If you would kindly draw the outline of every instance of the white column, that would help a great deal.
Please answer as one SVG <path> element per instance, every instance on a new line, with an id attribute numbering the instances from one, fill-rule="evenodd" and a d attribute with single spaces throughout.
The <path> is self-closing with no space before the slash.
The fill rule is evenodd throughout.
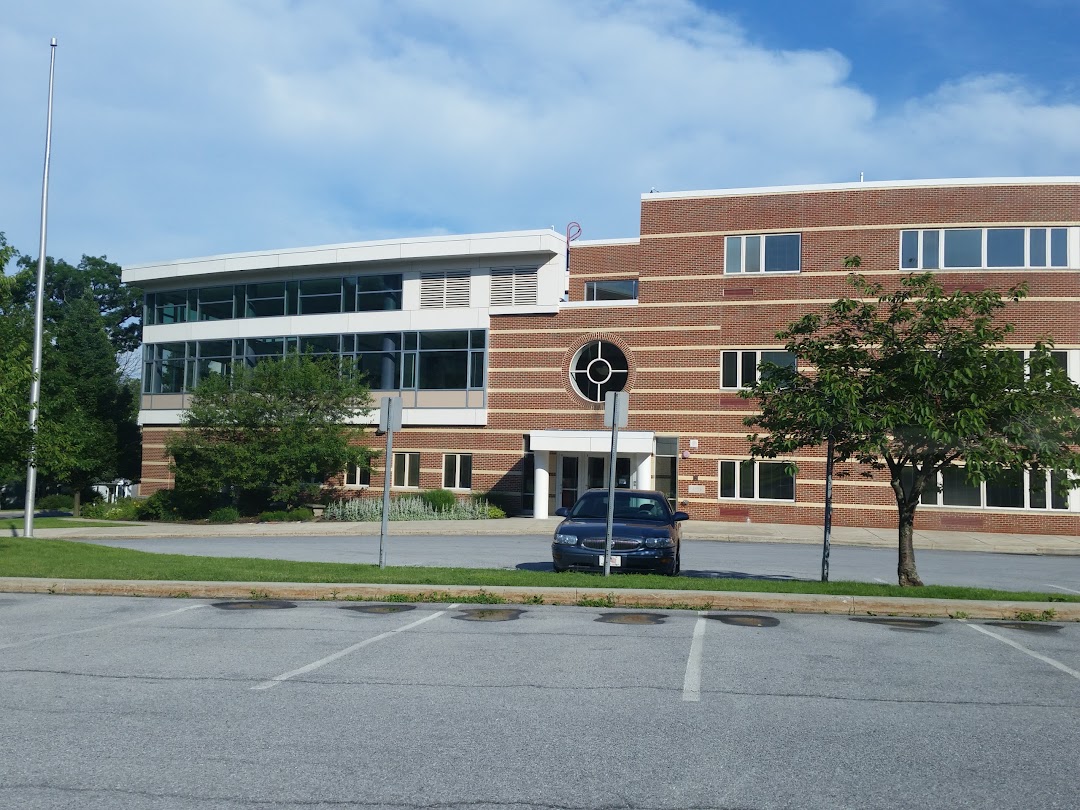
<path id="1" fill-rule="evenodd" d="M 535 519 L 548 518 L 549 490 L 549 475 L 550 453 L 546 451 L 534 451 L 534 497 L 533 510 Z"/>
<path id="2" fill-rule="evenodd" d="M 649 490 L 654 489 L 652 456 L 649 454 L 643 454 L 640 459 L 636 470 L 637 478 L 637 489 Z"/>

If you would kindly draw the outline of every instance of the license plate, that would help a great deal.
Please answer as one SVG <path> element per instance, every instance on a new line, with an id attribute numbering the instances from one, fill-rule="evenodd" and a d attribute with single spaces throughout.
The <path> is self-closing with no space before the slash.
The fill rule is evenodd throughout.
<path id="1" fill-rule="evenodd" d="M 621 567 L 621 557 L 619 556 L 611 555 L 610 567 Z M 598 560 L 599 560 L 598 565 L 603 566 L 605 561 L 604 555 L 599 555 Z"/>

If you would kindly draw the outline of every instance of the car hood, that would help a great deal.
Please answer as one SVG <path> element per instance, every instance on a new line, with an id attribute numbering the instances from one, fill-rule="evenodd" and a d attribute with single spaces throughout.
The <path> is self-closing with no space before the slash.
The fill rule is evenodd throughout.
<path id="1" fill-rule="evenodd" d="M 613 524 L 612 535 L 622 538 L 639 538 L 674 537 L 674 531 L 671 525 L 652 522 L 616 520 Z M 560 523 L 556 529 L 556 534 L 563 534 L 574 535 L 581 539 L 587 539 L 606 536 L 606 522 L 602 520 L 566 519 Z"/>

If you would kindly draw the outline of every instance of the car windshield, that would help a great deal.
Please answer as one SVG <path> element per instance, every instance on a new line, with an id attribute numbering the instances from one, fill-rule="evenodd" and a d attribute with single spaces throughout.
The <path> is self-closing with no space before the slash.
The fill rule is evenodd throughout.
<path id="1" fill-rule="evenodd" d="M 615 497 L 614 520 L 637 520 L 659 522 L 670 522 L 670 514 L 667 504 L 660 496 L 616 491 Z M 602 492 L 584 494 L 569 512 L 568 517 L 579 519 L 606 519 L 608 506 L 607 494 Z"/>

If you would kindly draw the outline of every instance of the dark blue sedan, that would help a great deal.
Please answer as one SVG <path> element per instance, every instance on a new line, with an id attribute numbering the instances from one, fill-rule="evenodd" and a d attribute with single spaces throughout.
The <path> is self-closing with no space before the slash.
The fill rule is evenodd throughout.
<path id="1" fill-rule="evenodd" d="M 618 489 L 615 494 L 610 567 L 612 571 L 651 571 L 675 576 L 680 570 L 680 522 L 690 518 L 686 512 L 673 512 L 664 494 L 656 491 Z M 571 508 L 560 507 L 555 514 L 565 518 L 556 529 L 552 546 L 553 566 L 558 573 L 571 568 L 595 570 L 604 568 L 606 524 L 608 509 L 608 493 L 606 489 L 592 489 L 585 492 Z"/>

